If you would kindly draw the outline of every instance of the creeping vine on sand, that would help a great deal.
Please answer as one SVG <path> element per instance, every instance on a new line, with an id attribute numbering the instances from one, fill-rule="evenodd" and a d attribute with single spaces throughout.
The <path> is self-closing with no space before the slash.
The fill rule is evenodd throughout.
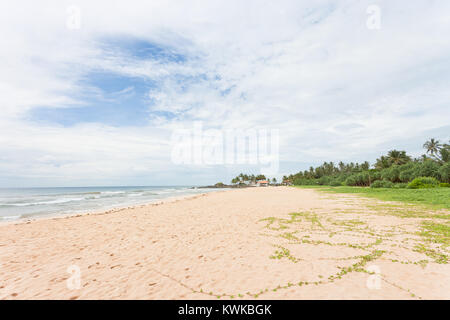
<path id="1" fill-rule="evenodd" d="M 424 268 L 430 263 L 448 264 L 449 257 L 450 231 L 450 215 L 444 211 L 425 211 L 421 208 L 408 205 L 388 204 L 381 203 L 376 205 L 367 205 L 364 212 L 357 208 L 353 209 L 337 210 L 329 212 L 300 212 L 292 213 L 285 217 L 268 217 L 259 221 L 262 225 L 261 236 L 268 237 L 273 240 L 274 252 L 267 258 L 294 263 L 306 260 L 293 254 L 291 248 L 298 246 L 325 246 L 344 247 L 362 250 L 367 253 L 358 255 L 351 255 L 344 257 L 320 257 L 316 260 L 334 260 L 339 271 L 325 277 L 321 274 L 309 281 L 293 281 L 270 288 L 266 288 L 253 292 L 227 293 L 217 293 L 202 289 L 188 288 L 193 292 L 213 296 L 217 298 L 242 298 L 249 297 L 256 298 L 269 292 L 275 292 L 296 286 L 322 285 L 327 283 L 331 283 L 354 272 L 372 273 L 366 270 L 367 263 L 378 260 L 382 260 L 406 265 L 411 264 L 418 265 Z M 402 219 L 405 223 L 385 226 L 384 228 L 374 228 L 369 219 L 374 216 L 391 216 Z M 420 258 L 413 260 L 399 259 L 395 249 L 400 249 L 419 254 Z M 401 286 L 388 279 L 384 275 L 380 275 L 383 281 L 407 293 L 412 297 L 420 298 L 409 289 Z M 344 235 L 355 239 L 355 241 L 343 242 L 334 241 L 336 235 Z M 338 265 L 345 261 L 356 261 L 350 265 Z M 323 240 L 325 235 L 329 240 Z"/>

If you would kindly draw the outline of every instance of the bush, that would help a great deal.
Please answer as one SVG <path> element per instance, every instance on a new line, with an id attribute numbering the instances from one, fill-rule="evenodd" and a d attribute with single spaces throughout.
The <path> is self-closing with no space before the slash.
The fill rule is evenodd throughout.
<path id="1" fill-rule="evenodd" d="M 404 165 L 400 167 L 399 180 L 404 183 L 412 181 L 414 178 L 418 177 L 417 172 L 418 166 L 420 166 L 420 163 L 419 165 L 415 163 L 411 162 L 409 163 Z"/>
<path id="2" fill-rule="evenodd" d="M 338 180 L 340 179 L 334 179 L 330 182 L 330 186 L 342 186 L 342 182 L 340 181 Z"/>
<path id="3" fill-rule="evenodd" d="M 408 182 L 412 181 L 415 177 L 415 170 L 413 169 L 410 169 L 400 172 L 399 176 L 399 180 L 403 182 Z"/>
<path id="4" fill-rule="evenodd" d="M 345 180 L 344 184 L 348 186 L 356 186 L 357 181 L 356 179 L 356 175 L 352 175 L 350 176 Z"/>
<path id="5" fill-rule="evenodd" d="M 434 161 L 430 160 L 428 160 L 424 162 L 415 170 L 415 177 L 433 177 L 439 180 L 440 176 L 439 170 L 440 168 L 439 164 Z"/>
<path id="6" fill-rule="evenodd" d="M 371 188 L 392 188 L 394 185 L 395 184 L 390 181 L 384 180 L 377 180 L 371 184 Z"/>
<path id="7" fill-rule="evenodd" d="M 441 167 L 438 171 L 440 178 L 441 181 L 444 182 L 450 183 L 450 163 L 448 162 L 441 166 Z"/>
<path id="8" fill-rule="evenodd" d="M 395 184 L 394 184 L 392 188 L 399 189 L 407 188 L 408 184 L 406 183 L 397 183 Z"/>
<path id="9" fill-rule="evenodd" d="M 320 185 L 329 185 L 331 182 L 332 178 L 329 176 L 322 176 L 322 177 L 318 179 L 317 183 Z"/>
<path id="10" fill-rule="evenodd" d="M 382 179 L 387 180 L 393 182 L 400 182 L 399 176 L 400 174 L 400 169 L 398 165 L 393 165 L 392 167 L 382 170 L 381 175 Z"/>
<path id="11" fill-rule="evenodd" d="M 379 180 L 381 180 L 381 173 L 379 171 L 373 170 L 369 170 L 369 172 L 370 178 L 372 182 Z"/>
<path id="12" fill-rule="evenodd" d="M 345 181 L 351 174 L 346 173 L 342 173 L 338 175 L 337 175 L 334 180 L 338 182 L 342 185 L 343 185 Z"/>
<path id="13" fill-rule="evenodd" d="M 383 185 L 384 181 L 382 180 L 376 180 L 378 181 L 374 181 L 371 185 L 370 187 L 373 188 L 379 188 L 383 187 Z"/>
<path id="14" fill-rule="evenodd" d="M 368 172 L 360 172 L 362 173 L 353 174 L 346 179 L 345 181 L 345 185 L 350 186 L 369 186 L 370 177 Z"/>
<path id="15" fill-rule="evenodd" d="M 439 187 L 445 187 L 449 188 L 450 187 L 450 183 L 441 183 L 440 182 Z"/>
<path id="16" fill-rule="evenodd" d="M 418 177 L 408 184 L 408 188 L 412 189 L 427 188 L 433 188 L 438 186 L 439 185 L 439 181 L 436 179 L 432 177 Z"/>

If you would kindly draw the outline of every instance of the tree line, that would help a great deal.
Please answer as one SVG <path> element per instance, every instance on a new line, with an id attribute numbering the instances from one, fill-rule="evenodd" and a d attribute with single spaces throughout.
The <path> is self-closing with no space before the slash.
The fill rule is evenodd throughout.
<path id="1" fill-rule="evenodd" d="M 336 164 L 332 162 L 325 162 L 321 165 L 317 167 L 310 167 L 309 170 L 302 171 L 288 176 L 283 176 L 283 183 L 298 185 L 362 186 L 383 187 L 407 187 L 409 183 L 410 187 L 422 184 L 428 186 L 439 184 L 446 187 L 450 182 L 450 143 L 443 143 L 433 138 L 423 144 L 423 148 L 427 151 L 419 158 L 413 158 L 406 153 L 406 151 L 392 150 L 385 155 L 380 156 L 376 161 L 372 168 L 367 161 L 360 163 L 346 163 L 340 162 Z"/>
<path id="2" fill-rule="evenodd" d="M 266 176 L 261 174 L 259 175 L 249 174 L 251 175 L 241 173 L 230 181 L 233 184 L 246 184 L 250 183 L 254 184 L 258 181 L 262 180 L 266 180 L 270 182 L 272 182 L 272 184 L 276 184 L 277 182 L 276 178 L 266 178 Z"/>

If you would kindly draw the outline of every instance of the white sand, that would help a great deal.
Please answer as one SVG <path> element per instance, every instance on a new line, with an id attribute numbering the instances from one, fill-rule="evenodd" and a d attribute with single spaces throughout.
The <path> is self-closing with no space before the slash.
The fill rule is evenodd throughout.
<path id="1" fill-rule="evenodd" d="M 423 219 L 396 217 L 389 208 L 373 209 L 380 202 L 347 195 L 331 195 L 312 190 L 284 187 L 270 187 L 222 191 L 166 203 L 71 217 L 42 219 L 30 222 L 11 223 L 0 225 L 0 299 L 214 299 L 220 298 L 298 299 L 450 299 L 450 266 L 446 263 L 437 263 L 428 253 L 414 251 L 419 244 L 439 254 L 448 254 L 448 250 L 436 244 L 430 244 L 417 234 Z M 73 276 L 66 270 L 74 264 L 81 272 L 79 289 L 71 287 Z M 292 220 L 289 214 L 294 212 L 303 213 Z M 372 275 L 361 271 L 369 269 L 381 275 Z M 260 220 L 273 216 L 272 222 Z"/>

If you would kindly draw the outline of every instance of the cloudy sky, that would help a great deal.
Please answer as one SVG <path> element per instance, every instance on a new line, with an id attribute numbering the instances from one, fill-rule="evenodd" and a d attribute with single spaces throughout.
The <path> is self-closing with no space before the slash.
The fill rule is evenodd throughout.
<path id="1" fill-rule="evenodd" d="M 178 165 L 171 160 L 171 140 L 174 130 L 192 127 L 194 123 L 201 123 L 205 129 L 279 129 L 279 177 L 325 161 L 370 161 L 393 148 L 406 149 L 411 155 L 421 155 L 423 142 L 432 136 L 445 141 L 450 138 L 450 1 L 443 0 L 378 1 L 374 0 L 308 1 L 229 1 L 194 0 L 186 1 L 55 1 L 1 1 L 0 9 L 0 187 L 126 185 L 185 185 L 227 182 L 243 169 L 258 174 L 259 166 L 245 167 L 234 165 Z M 374 5 L 380 9 L 380 28 L 374 28 Z"/>

